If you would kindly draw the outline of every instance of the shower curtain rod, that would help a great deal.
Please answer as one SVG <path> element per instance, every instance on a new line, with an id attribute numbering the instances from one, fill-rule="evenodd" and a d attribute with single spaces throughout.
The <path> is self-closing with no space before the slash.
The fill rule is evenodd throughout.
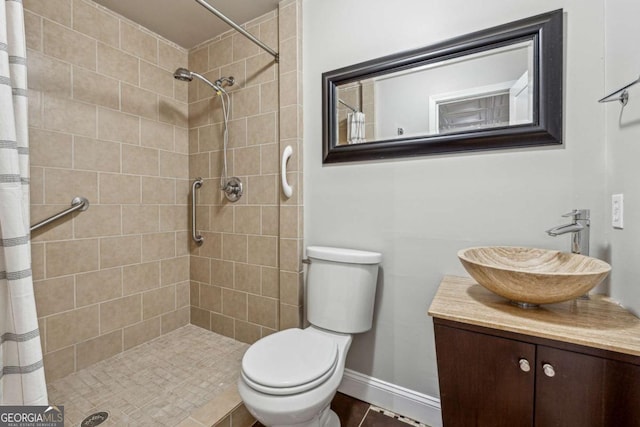
<path id="1" fill-rule="evenodd" d="M 199 4 L 204 7 L 244 36 L 267 52 L 274 57 L 276 63 L 280 62 L 279 61 L 279 54 L 271 48 L 255 37 L 240 26 L 227 17 L 204 0 L 194 0 Z"/>

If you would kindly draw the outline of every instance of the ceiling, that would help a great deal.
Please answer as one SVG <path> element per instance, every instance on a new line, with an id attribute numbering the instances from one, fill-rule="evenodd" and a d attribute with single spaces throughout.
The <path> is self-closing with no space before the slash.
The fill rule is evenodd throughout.
<path id="1" fill-rule="evenodd" d="M 145 27 L 187 49 L 227 31 L 230 27 L 215 15 L 193 0 L 94 0 L 95 2 L 108 8 Z M 240 25 L 271 11 L 277 9 L 279 0 L 207 0 L 209 4 L 236 23 Z"/>

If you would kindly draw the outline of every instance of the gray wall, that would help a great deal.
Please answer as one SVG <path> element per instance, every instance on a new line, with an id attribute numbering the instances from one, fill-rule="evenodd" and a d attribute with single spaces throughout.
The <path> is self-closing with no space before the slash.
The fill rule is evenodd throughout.
<path id="1" fill-rule="evenodd" d="M 347 363 L 347 368 L 432 396 L 439 396 L 432 325 L 426 311 L 444 274 L 466 275 L 455 255 L 463 247 L 491 244 L 532 246 L 567 250 L 570 237 L 548 238 L 544 230 L 563 221 L 560 215 L 574 208 L 592 208 L 592 255 L 606 256 L 605 205 L 605 142 L 604 107 L 596 102 L 604 91 L 604 0 L 590 0 L 588 8 L 583 0 L 539 0 L 533 1 L 487 0 L 483 2 L 406 0 L 393 7 L 383 0 L 304 0 L 303 32 L 304 54 L 305 245 L 320 244 L 375 250 L 383 252 L 382 277 L 379 285 L 374 329 L 355 338 Z M 369 59 L 413 48 L 558 8 L 565 8 L 566 24 L 565 144 L 561 147 L 436 156 L 385 161 L 322 166 L 321 73 Z M 640 67 L 632 67 L 634 77 Z"/>
<path id="2" fill-rule="evenodd" d="M 640 288 L 638 284 L 640 276 L 640 224 L 637 219 L 640 208 L 640 171 L 638 167 L 640 156 L 640 85 L 629 89 L 630 101 L 621 114 L 621 105 L 617 102 L 607 104 L 605 122 L 608 150 L 607 169 L 609 171 L 606 201 L 607 211 L 607 227 L 610 231 L 612 273 L 611 274 L 611 296 L 640 316 Z M 640 14 L 640 2 L 629 0 L 606 0 L 606 65 L 605 94 L 619 88 L 637 78 L 640 71 L 640 46 L 636 42 L 640 37 L 640 28 L 636 19 Z M 623 230 L 613 230 L 610 225 L 610 194 L 624 193 L 625 201 L 625 225 Z"/>

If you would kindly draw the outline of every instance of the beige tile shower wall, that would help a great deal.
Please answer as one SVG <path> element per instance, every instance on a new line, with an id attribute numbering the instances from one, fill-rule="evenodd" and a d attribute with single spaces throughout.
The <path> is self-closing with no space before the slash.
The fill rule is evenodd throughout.
<path id="1" fill-rule="evenodd" d="M 189 104 L 189 146 L 190 178 L 202 177 L 205 184 L 198 190 L 197 225 L 205 240 L 200 247 L 191 246 L 191 323 L 250 344 L 279 328 L 279 272 L 278 268 L 279 222 L 278 66 L 270 56 L 235 31 L 229 31 L 189 51 L 189 68 L 213 81 L 222 76 L 234 76 L 235 84 L 227 88 L 231 96 L 231 108 L 229 116 L 228 175 L 241 177 L 245 192 L 237 203 L 227 201 L 219 189 L 223 160 L 223 113 L 220 100 L 210 87 L 196 80 L 188 84 Z M 245 28 L 268 45 L 278 48 L 278 18 L 276 10 L 246 24 Z"/>
<path id="2" fill-rule="evenodd" d="M 279 70 L 280 76 L 280 153 L 289 145 L 293 147 L 293 154 L 288 163 L 287 170 L 287 182 L 293 186 L 293 196 L 288 199 L 279 191 L 280 215 L 280 329 L 303 326 L 304 319 L 303 310 L 303 277 L 301 260 L 303 255 L 303 163 L 302 140 L 303 136 L 302 79 L 302 0 L 285 0 L 279 4 L 280 22 L 280 38 L 279 42 L 280 64 Z"/>
<path id="3" fill-rule="evenodd" d="M 28 50 L 31 159 L 31 214 L 33 223 L 66 208 L 77 194 L 87 197 L 91 205 L 88 211 L 75 214 L 33 233 L 32 251 L 36 298 L 48 380 L 53 380 L 174 329 L 189 322 L 188 181 L 188 119 L 187 88 L 172 78 L 172 70 L 187 63 L 187 52 L 90 1 L 82 0 L 24 0 Z"/>

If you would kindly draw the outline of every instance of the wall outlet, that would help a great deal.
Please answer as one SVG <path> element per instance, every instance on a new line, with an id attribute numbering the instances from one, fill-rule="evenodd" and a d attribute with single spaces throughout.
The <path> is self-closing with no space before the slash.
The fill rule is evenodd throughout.
<path id="1" fill-rule="evenodd" d="M 611 204 L 612 212 L 612 227 L 619 229 L 623 229 L 624 224 L 623 221 L 624 207 L 623 198 L 623 194 L 613 194 L 612 197 L 612 206 Z"/>

